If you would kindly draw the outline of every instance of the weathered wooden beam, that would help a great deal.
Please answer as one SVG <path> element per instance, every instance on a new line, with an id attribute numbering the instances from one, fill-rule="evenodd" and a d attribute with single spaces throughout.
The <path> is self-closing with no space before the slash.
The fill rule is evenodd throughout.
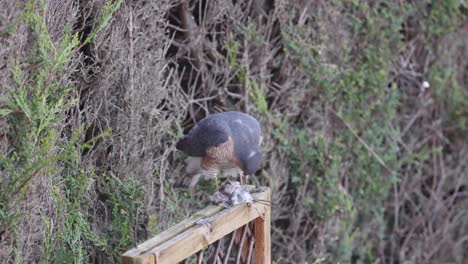
<path id="1" fill-rule="evenodd" d="M 258 217 L 255 221 L 255 235 L 254 233 L 255 239 L 255 263 L 271 263 L 271 236 L 270 238 L 271 230 L 270 232 L 271 226 L 271 206 L 265 206 L 264 209 L 265 209 L 263 219 Z M 266 192 L 265 195 L 266 195 L 265 200 L 270 201 L 270 192 Z"/>
<path id="2" fill-rule="evenodd" d="M 269 221 L 269 206 L 255 202 L 256 209 L 252 206 L 245 204 L 241 204 L 231 208 L 223 210 L 223 207 L 217 206 L 210 206 L 178 224 L 147 241 L 128 251 L 122 257 L 122 263 L 128 264 L 131 263 L 176 263 L 203 249 L 242 226 L 256 219 L 264 221 L 259 214 L 267 216 Z M 269 201 L 270 195 L 269 189 L 265 188 L 260 192 L 253 194 L 254 199 Z M 204 225 L 195 223 L 202 219 L 206 219 L 209 224 Z M 269 227 L 269 222 L 262 224 L 263 228 Z M 261 242 L 269 246 L 269 229 L 268 232 L 268 242 Z M 268 262 L 256 262 L 259 263 L 270 263 Z M 264 239 L 267 236 L 263 234 Z M 269 252 L 269 249 L 263 252 Z M 258 232 L 256 227 L 255 232 Z"/>
<path id="3" fill-rule="evenodd" d="M 135 248 L 129 250 L 123 254 L 122 259 L 122 264 L 151 263 L 155 263 L 154 256 L 150 254 L 151 255 L 147 257 L 145 253 L 154 248 L 171 239 L 176 235 L 181 233 L 187 230 L 192 227 L 198 221 L 206 217 L 212 216 L 225 208 L 221 206 L 212 205 L 196 213 L 190 217 L 184 220 L 178 224 L 162 232 L 156 236 L 140 244 Z M 143 259 L 148 259 L 154 262 L 143 262 L 142 263 Z M 138 260 L 140 262 L 134 262 Z"/>

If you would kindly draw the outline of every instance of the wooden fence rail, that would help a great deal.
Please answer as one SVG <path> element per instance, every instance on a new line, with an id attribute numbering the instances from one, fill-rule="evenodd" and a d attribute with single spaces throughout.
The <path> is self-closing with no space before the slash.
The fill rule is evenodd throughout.
<path id="1" fill-rule="evenodd" d="M 270 253 L 270 206 L 263 203 L 254 203 L 254 205 L 241 204 L 227 209 L 221 206 L 211 205 L 174 226 L 123 254 L 122 263 L 126 264 L 135 263 L 156 264 L 178 263 L 183 261 L 187 264 L 196 253 L 197 263 L 254 263 L 259 264 L 270 263 L 271 259 Z M 255 201 L 270 201 L 270 190 L 266 188 L 261 188 L 252 194 Z M 204 250 L 210 251 L 212 256 L 203 260 Z M 231 233 L 231 240 L 222 239 L 228 237 Z M 233 253 L 237 253 L 237 257 L 229 256 Z M 234 244 L 236 249 L 232 250 Z"/>

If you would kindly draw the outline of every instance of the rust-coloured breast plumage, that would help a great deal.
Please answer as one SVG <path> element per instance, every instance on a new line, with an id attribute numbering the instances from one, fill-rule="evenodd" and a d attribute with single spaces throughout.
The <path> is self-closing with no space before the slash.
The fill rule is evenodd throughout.
<path id="1" fill-rule="evenodd" d="M 219 170 L 224 170 L 238 167 L 242 169 L 241 164 L 238 158 L 234 154 L 234 142 L 230 136 L 227 141 L 219 146 L 210 148 L 206 151 L 206 155 L 203 159 L 201 164 L 201 168 L 208 171 Z"/>

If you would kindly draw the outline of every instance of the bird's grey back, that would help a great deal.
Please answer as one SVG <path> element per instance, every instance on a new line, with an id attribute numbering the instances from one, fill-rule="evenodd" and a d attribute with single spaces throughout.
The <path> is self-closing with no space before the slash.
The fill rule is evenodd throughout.
<path id="1" fill-rule="evenodd" d="M 235 153 L 243 155 L 248 155 L 253 151 L 258 151 L 258 147 L 260 143 L 261 133 L 261 129 L 257 120 L 249 115 L 241 112 L 230 111 L 228 112 L 218 113 L 209 115 L 201 120 L 191 129 L 189 133 L 180 140 L 177 144 L 177 148 L 184 151 L 191 156 L 196 156 L 200 157 L 205 155 L 208 148 L 218 146 L 227 141 L 228 137 L 232 137 L 235 144 Z"/>
<path id="2" fill-rule="evenodd" d="M 233 112 L 227 112 L 223 113 L 231 129 L 233 138 L 235 142 L 241 142 L 249 146 L 258 146 L 260 143 L 261 133 L 261 129 L 260 125 L 256 119 L 249 115 L 241 112 L 237 112 L 231 111 Z"/>
<path id="3" fill-rule="evenodd" d="M 214 114 L 206 117 L 202 119 L 190 130 L 188 134 L 183 137 L 177 144 L 176 147 L 181 150 L 185 152 L 190 156 L 201 157 L 205 155 L 208 148 L 214 147 L 219 145 L 227 141 L 231 133 L 230 128 L 227 122 L 221 117 Z"/>

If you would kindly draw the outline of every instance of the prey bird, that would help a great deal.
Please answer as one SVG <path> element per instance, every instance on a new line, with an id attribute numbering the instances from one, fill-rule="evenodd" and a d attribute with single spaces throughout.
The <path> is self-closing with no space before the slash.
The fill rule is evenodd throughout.
<path id="1" fill-rule="evenodd" d="M 260 149 L 262 138 L 261 128 L 257 120 L 253 117 L 245 113 L 233 111 L 211 114 L 202 119 L 185 135 L 176 143 L 176 148 L 190 156 L 187 165 L 186 172 L 194 175 L 190 184 L 191 191 L 197 183 L 201 174 L 215 179 L 216 190 L 219 190 L 217 177 L 220 172 L 239 172 L 241 184 L 244 176 L 251 176 L 259 169 L 262 156 Z"/>

